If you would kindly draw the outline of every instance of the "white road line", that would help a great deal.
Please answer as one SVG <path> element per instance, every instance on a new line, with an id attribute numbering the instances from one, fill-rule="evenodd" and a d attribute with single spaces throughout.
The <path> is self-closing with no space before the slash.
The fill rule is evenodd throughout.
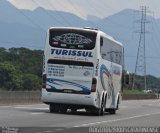
<path id="1" fill-rule="evenodd" d="M 44 104 L 21 104 L 19 105 L 12 105 L 15 106 L 33 106 L 42 105 L 46 105 Z"/>
<path id="2" fill-rule="evenodd" d="M 43 114 L 45 114 L 41 112 L 39 113 L 31 113 L 32 115 Z"/>
<path id="3" fill-rule="evenodd" d="M 136 118 L 140 118 L 141 117 L 153 115 L 160 114 L 160 112 L 155 112 L 157 113 L 152 113 L 148 114 L 140 115 L 128 117 L 119 119 L 115 119 L 106 121 L 102 121 L 91 123 L 84 124 L 73 126 L 74 127 L 84 127 L 98 124 L 106 123 L 110 123 L 120 121 L 132 119 Z"/>
<path id="4" fill-rule="evenodd" d="M 46 130 L 48 131 L 44 131 L 44 133 L 52 133 L 54 131 Z"/>
<path id="5" fill-rule="evenodd" d="M 79 109 L 76 111 L 81 111 L 79 112 L 84 111 L 85 111 L 85 109 Z"/>
<path id="6" fill-rule="evenodd" d="M 25 106 L 23 107 L 31 106 L 44 105 L 46 104 L 25 104 L 27 105 L 24 104 L 22 105 L 0 105 L 0 107 L 14 107 Z"/>
<path id="7" fill-rule="evenodd" d="M 14 106 L 0 106 L 0 107 L 5 108 L 12 107 Z"/>
<path id="8" fill-rule="evenodd" d="M 40 110 L 47 109 L 49 108 L 40 108 L 28 107 L 15 107 L 13 108 L 22 109 L 35 109 Z"/>
<path id="9" fill-rule="evenodd" d="M 55 129 L 56 131 L 60 131 L 65 129 L 57 128 L 59 129 Z"/>

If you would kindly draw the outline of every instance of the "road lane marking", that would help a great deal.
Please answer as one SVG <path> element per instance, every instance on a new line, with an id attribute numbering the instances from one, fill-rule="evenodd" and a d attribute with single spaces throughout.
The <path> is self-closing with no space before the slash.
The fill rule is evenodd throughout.
<path id="1" fill-rule="evenodd" d="M 65 129 L 57 128 L 59 129 L 55 129 L 56 131 L 60 131 Z"/>
<path id="2" fill-rule="evenodd" d="M 45 131 L 43 132 L 45 133 L 53 133 L 53 131 L 49 130 Z"/>
<path id="3" fill-rule="evenodd" d="M 140 118 L 141 117 L 153 115 L 160 114 L 160 112 L 155 112 L 157 113 L 152 113 L 148 114 L 140 115 L 128 117 L 119 119 L 115 119 L 106 121 L 101 121 L 92 123 L 88 123 L 74 126 L 72 127 L 84 127 L 98 124 L 106 123 L 110 123 L 120 121 L 132 119 L 136 118 Z"/>
<path id="4" fill-rule="evenodd" d="M 0 106 L 0 107 L 5 108 L 12 107 L 14 106 L 2 106 L 4 105 Z"/>
<path id="5" fill-rule="evenodd" d="M 14 106 L 33 106 L 42 105 L 46 105 L 44 104 L 20 104 L 18 105 L 11 105 Z"/>
<path id="6" fill-rule="evenodd" d="M 28 107 L 15 107 L 13 108 L 22 109 L 35 109 L 40 110 L 47 109 L 49 108 L 40 108 Z"/>
<path id="7" fill-rule="evenodd" d="M 39 113 L 31 113 L 32 115 L 43 114 L 45 114 L 41 112 Z"/>
<path id="8" fill-rule="evenodd" d="M 39 105 L 37 106 L 42 105 L 46 105 L 44 104 L 25 104 L 27 105 L 24 104 L 22 105 L 0 105 L 0 109 L 2 107 L 21 107 L 25 106 L 23 107 L 32 106 L 36 106 Z"/>

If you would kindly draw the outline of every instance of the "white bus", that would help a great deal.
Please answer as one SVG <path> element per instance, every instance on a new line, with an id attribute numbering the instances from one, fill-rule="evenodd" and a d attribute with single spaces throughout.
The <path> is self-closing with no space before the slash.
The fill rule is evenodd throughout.
<path id="1" fill-rule="evenodd" d="M 82 28 L 60 27 L 53 27 L 48 30 L 45 48 L 44 55 L 43 74 L 42 101 L 49 105 L 50 112 L 61 112 L 65 113 L 69 108 L 71 111 L 75 111 L 78 109 L 84 109 L 98 115 L 104 115 L 104 112 L 108 112 L 112 114 L 115 114 L 121 99 L 122 80 L 123 62 L 123 58 L 124 50 L 122 44 L 100 30 L 88 28 Z"/>

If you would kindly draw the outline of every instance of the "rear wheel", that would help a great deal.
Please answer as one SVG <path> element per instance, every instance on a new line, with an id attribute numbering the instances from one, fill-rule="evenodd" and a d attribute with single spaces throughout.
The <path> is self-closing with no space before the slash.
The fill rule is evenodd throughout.
<path id="1" fill-rule="evenodd" d="M 67 112 L 67 108 L 60 108 L 60 112 L 62 113 L 66 113 Z"/>
<path id="2" fill-rule="evenodd" d="M 118 97 L 116 110 L 120 109 L 119 108 L 119 97 Z"/>
<path id="3" fill-rule="evenodd" d="M 116 114 L 116 109 L 110 109 L 107 111 L 111 114 Z"/>
<path id="4" fill-rule="evenodd" d="M 105 112 L 105 101 L 103 97 L 101 104 L 101 107 L 96 110 L 96 114 L 99 116 L 103 116 Z"/>
<path id="5" fill-rule="evenodd" d="M 73 108 L 71 110 L 72 113 L 76 113 L 77 111 L 77 109 Z"/>
<path id="6" fill-rule="evenodd" d="M 51 104 L 50 103 L 49 108 L 50 113 L 58 113 L 59 111 L 59 107 L 55 105 Z"/>
<path id="7" fill-rule="evenodd" d="M 97 109 L 96 111 L 96 115 L 99 116 L 101 116 L 101 109 Z"/>
<path id="8" fill-rule="evenodd" d="M 101 110 L 100 115 L 103 116 L 105 112 L 105 102 L 104 97 L 101 104 Z"/>

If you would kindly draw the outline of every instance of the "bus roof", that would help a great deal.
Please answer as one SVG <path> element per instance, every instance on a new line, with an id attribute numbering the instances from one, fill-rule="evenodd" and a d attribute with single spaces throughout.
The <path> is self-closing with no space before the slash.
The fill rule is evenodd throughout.
<path id="1" fill-rule="evenodd" d="M 119 45 L 123 47 L 123 44 L 122 43 L 118 41 L 114 38 L 111 36 L 107 34 L 102 31 L 100 31 L 98 32 L 102 35 L 101 36 L 105 37 L 110 40 L 113 41 Z"/>

